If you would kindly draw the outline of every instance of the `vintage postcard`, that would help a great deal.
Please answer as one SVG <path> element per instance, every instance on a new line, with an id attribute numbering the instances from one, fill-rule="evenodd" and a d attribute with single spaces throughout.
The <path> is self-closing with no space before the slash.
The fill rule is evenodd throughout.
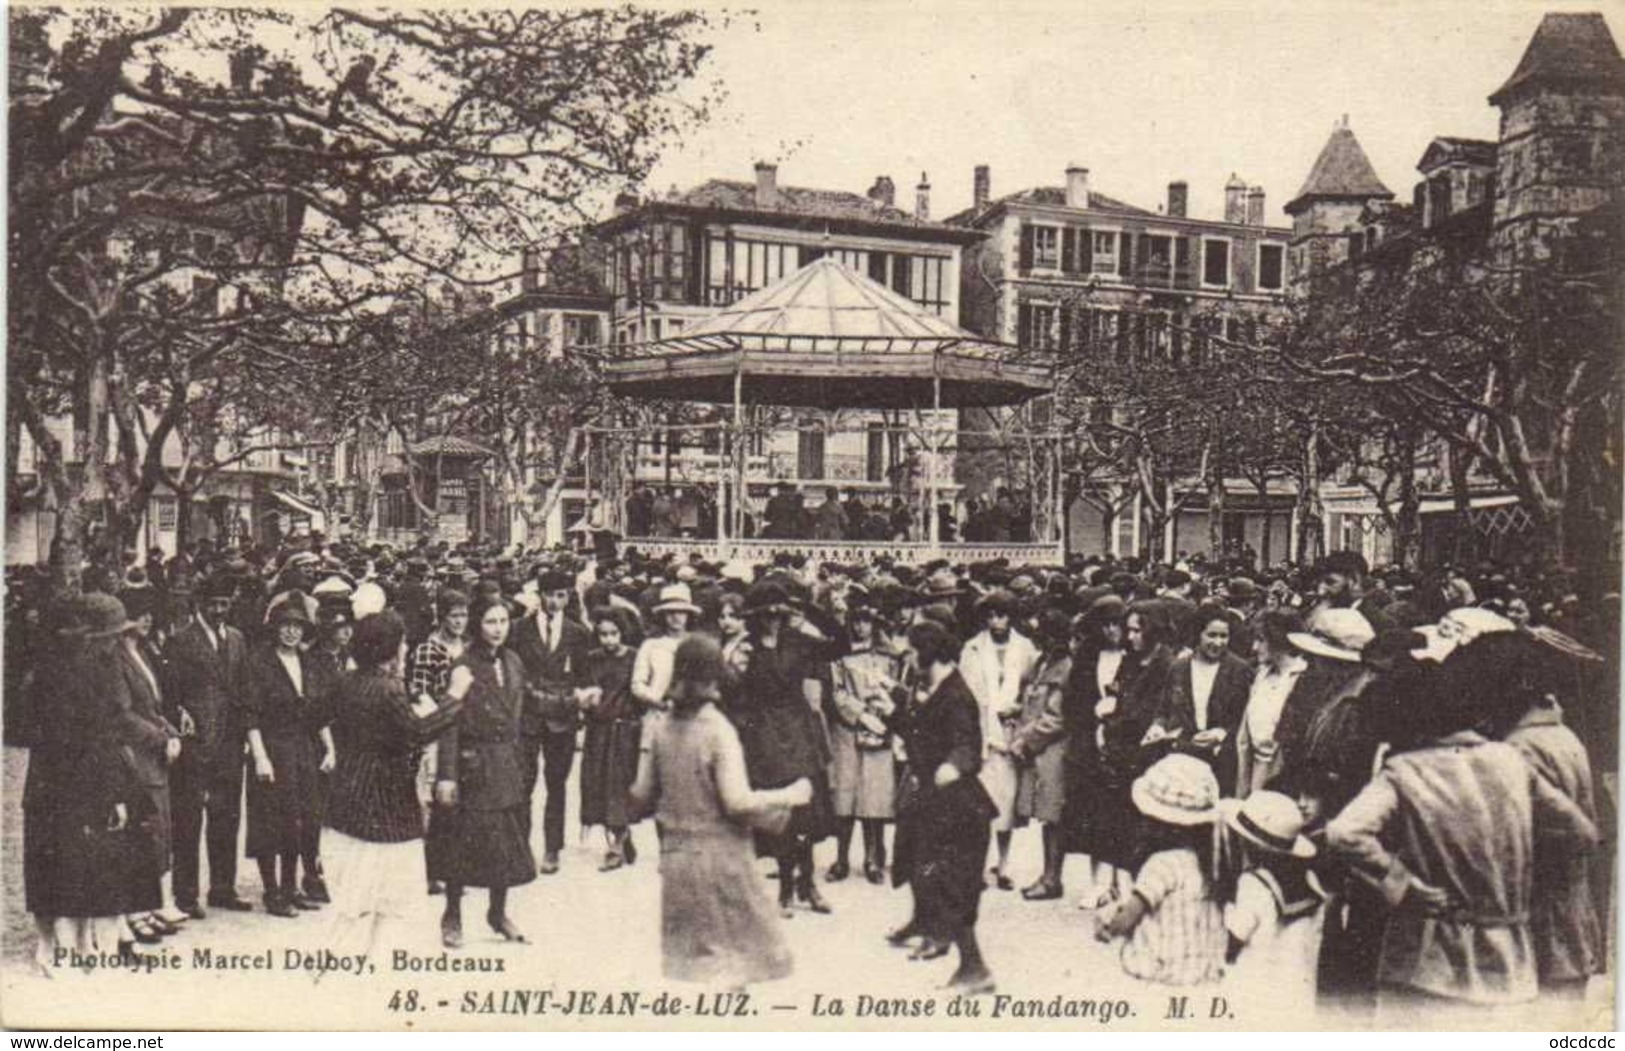
<path id="1" fill-rule="evenodd" d="M 11 1029 L 1160 1031 L 1611 1029 L 1615 1027 L 1625 72 L 1619 15 L 1547 0 L 1446 3 L 844 2 L 725 8 L 707 2 L 608 6 L 16 5 L 9 8 L 3 754 L 0 759 L 0 1023 Z"/>

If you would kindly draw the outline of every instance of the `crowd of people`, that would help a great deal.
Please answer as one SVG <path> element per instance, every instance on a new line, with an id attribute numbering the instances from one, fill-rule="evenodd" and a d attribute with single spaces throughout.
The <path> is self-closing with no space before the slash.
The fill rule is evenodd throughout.
<path id="1" fill-rule="evenodd" d="M 254 910 L 236 879 L 242 822 L 269 917 L 324 913 L 339 937 L 408 914 L 425 893 L 443 896 L 442 944 L 461 947 L 466 889 L 485 889 L 488 926 L 505 940 L 526 940 L 507 908 L 509 890 L 561 871 L 570 776 L 579 759 L 579 823 L 604 829 L 603 872 L 637 863 L 639 838 L 659 837 L 665 970 L 670 978 L 736 984 L 783 977 L 792 966 L 780 924 L 795 913 L 833 911 L 820 886 L 855 878 L 909 889 L 909 918 L 885 937 L 915 960 L 958 955 L 950 987 L 975 994 L 994 987 L 976 932 L 982 894 L 1014 891 L 1011 854 L 1029 842 L 1043 864 L 1021 899 L 1062 900 L 1068 856 L 1083 855 L 1086 886 L 1071 889 L 1130 977 L 1170 986 L 1255 981 L 1279 1002 L 1381 1012 L 1488 1010 L 1580 995 L 1605 964 L 1617 715 L 1618 594 L 1572 573 L 1483 564 L 1420 575 L 1337 552 L 1306 568 L 1079 557 L 1064 567 L 811 562 L 787 554 L 766 565 L 641 556 L 634 546 L 604 558 L 425 545 L 402 551 L 317 540 L 276 550 L 195 551 L 118 570 L 90 566 L 77 596 L 56 600 L 42 571 L 12 570 L 7 595 L 8 740 L 31 748 L 24 807 L 25 885 L 46 968 L 57 946 L 124 955 L 221 910 Z M 815 867 L 813 847 L 830 839 L 833 862 Z M 540 858 L 530 816 L 541 792 Z"/>

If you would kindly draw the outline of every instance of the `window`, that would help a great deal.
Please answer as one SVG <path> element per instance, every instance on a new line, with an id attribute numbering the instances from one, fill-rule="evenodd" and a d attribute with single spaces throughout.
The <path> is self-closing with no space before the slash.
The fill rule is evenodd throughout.
<path id="1" fill-rule="evenodd" d="M 1283 267 L 1284 247 L 1276 244 L 1260 244 L 1259 251 L 1258 284 L 1260 289 L 1277 291 L 1283 288 Z"/>
<path id="2" fill-rule="evenodd" d="M 1145 268 L 1142 279 L 1147 283 L 1165 285 L 1171 283 L 1172 276 L 1173 246 L 1172 237 L 1165 235 L 1147 235 L 1144 239 Z"/>
<path id="3" fill-rule="evenodd" d="M 596 346 L 600 340 L 599 317 L 588 314 L 565 314 L 563 320 L 564 347 L 569 348 Z"/>
<path id="4" fill-rule="evenodd" d="M 1041 350 L 1056 350 L 1056 307 L 1049 305 L 1035 305 L 1033 309 L 1032 332 L 1032 347 Z"/>
<path id="5" fill-rule="evenodd" d="M 865 474 L 866 480 L 870 482 L 885 482 L 886 452 L 886 436 L 885 425 L 880 421 L 870 421 L 867 425 L 866 441 Z"/>
<path id="6" fill-rule="evenodd" d="M 177 515 L 178 505 L 175 499 L 161 498 L 156 501 L 157 505 L 157 526 L 160 531 L 175 531 L 177 527 L 178 513 Z"/>
<path id="7" fill-rule="evenodd" d="M 1118 233 L 1114 231 L 1097 231 L 1092 231 L 1092 261 L 1091 272 L 1098 274 L 1117 274 L 1119 270 L 1118 249 Z"/>
<path id="8" fill-rule="evenodd" d="M 1228 287 L 1230 283 L 1230 241 L 1221 239 L 1203 239 L 1203 262 L 1202 281 L 1205 287 Z"/>
<path id="9" fill-rule="evenodd" d="M 823 430 L 818 427 L 815 421 L 804 421 L 798 433 L 797 464 L 797 478 L 805 480 L 822 480 L 825 476 L 825 435 Z"/>
<path id="10" fill-rule="evenodd" d="M 1033 226 L 1033 267 L 1057 269 L 1060 265 L 1060 232 L 1058 228 L 1049 226 Z"/>

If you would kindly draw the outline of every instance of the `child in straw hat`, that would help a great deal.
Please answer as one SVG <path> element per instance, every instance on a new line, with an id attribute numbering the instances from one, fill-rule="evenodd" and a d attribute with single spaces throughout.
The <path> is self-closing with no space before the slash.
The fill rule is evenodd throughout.
<path id="1" fill-rule="evenodd" d="M 1219 804 L 1225 828 L 1239 846 L 1244 868 L 1236 881 L 1234 899 L 1225 907 L 1225 923 L 1229 936 L 1227 981 L 1247 990 L 1269 990 L 1272 1007 L 1279 1010 L 1284 1024 L 1308 1019 L 1315 1007 L 1317 963 L 1323 926 L 1325 895 L 1309 866 L 1316 850 L 1303 831 L 1305 817 L 1296 800 L 1281 793 L 1265 790 L 1253 794 L 1244 801 L 1225 798 Z"/>
<path id="2" fill-rule="evenodd" d="M 1110 916 L 1097 919 L 1096 939 L 1104 942 L 1123 937 L 1121 964 L 1128 975 L 1161 984 L 1186 986 L 1218 981 L 1222 973 L 1226 940 L 1220 901 L 1214 887 L 1215 831 L 1219 798 L 1218 782 L 1210 766 L 1193 755 L 1173 754 L 1158 761 L 1133 783 L 1130 797 L 1146 820 L 1147 857 L 1135 877 L 1132 892 Z"/>

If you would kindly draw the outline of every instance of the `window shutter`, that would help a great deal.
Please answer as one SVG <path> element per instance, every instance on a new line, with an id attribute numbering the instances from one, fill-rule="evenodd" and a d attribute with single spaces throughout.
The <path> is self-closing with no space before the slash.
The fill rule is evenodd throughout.
<path id="1" fill-rule="evenodd" d="M 1120 273 L 1125 279 L 1132 280 L 1135 271 L 1133 250 L 1135 246 L 1135 239 L 1132 233 L 1125 232 L 1120 235 L 1119 251 L 1120 255 Z"/>
<path id="2" fill-rule="evenodd" d="M 1082 227 L 1077 230 L 1078 238 L 1078 272 L 1088 274 L 1092 272 L 1092 231 L 1087 227 Z"/>
<path id="3" fill-rule="evenodd" d="M 1176 287 L 1188 288 L 1196 286 L 1193 262 L 1196 255 L 1195 238 L 1190 236 L 1179 237 L 1176 243 L 1175 269 L 1174 278 Z"/>
<path id="4" fill-rule="evenodd" d="M 1030 224 L 1023 223 L 1020 228 L 1018 268 L 1023 271 L 1029 271 L 1033 268 L 1034 256 L 1034 232 Z"/>
<path id="5" fill-rule="evenodd" d="M 1073 311 L 1071 307 L 1061 306 L 1059 314 L 1058 350 L 1063 354 L 1069 354 L 1072 350 L 1072 331 Z"/>
<path id="6" fill-rule="evenodd" d="M 1017 341 L 1018 345 L 1025 348 L 1032 343 L 1033 327 L 1033 309 L 1031 305 L 1026 303 L 1020 303 L 1018 307 Z"/>
<path id="7" fill-rule="evenodd" d="M 1071 272 L 1075 270 L 1074 264 L 1076 251 L 1077 233 L 1072 227 L 1068 226 L 1062 228 L 1060 267 L 1063 272 Z"/>

